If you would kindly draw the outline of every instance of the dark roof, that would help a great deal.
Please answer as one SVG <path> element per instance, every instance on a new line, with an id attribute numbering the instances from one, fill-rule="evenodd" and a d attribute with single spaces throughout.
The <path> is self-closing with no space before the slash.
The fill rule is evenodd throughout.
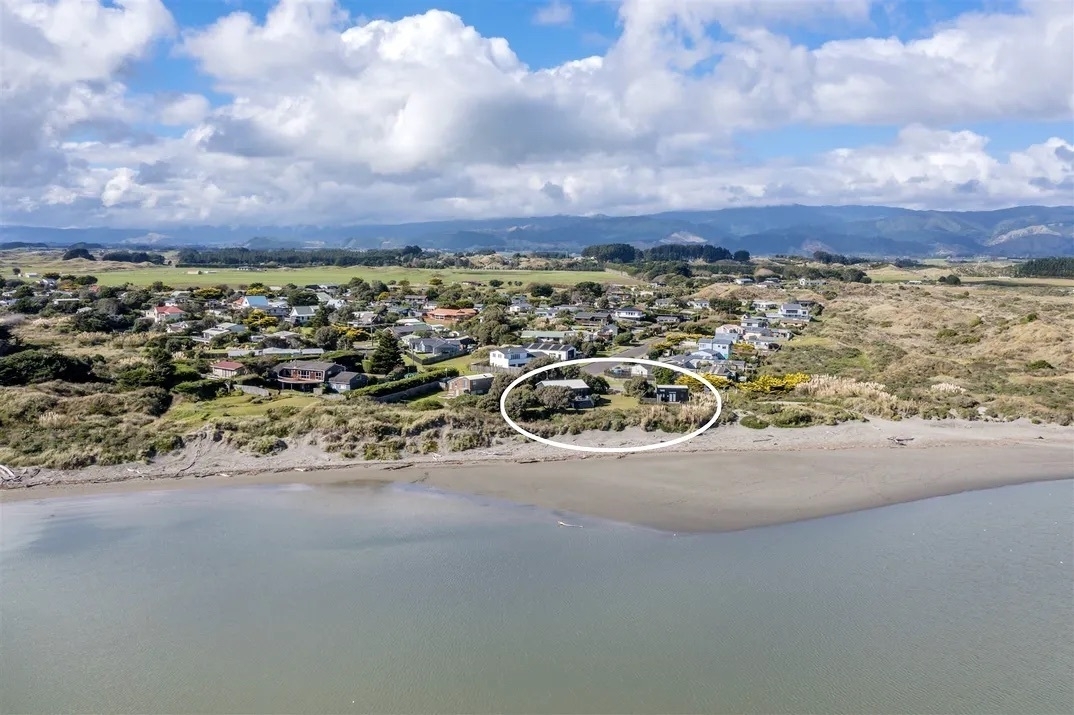
<path id="1" fill-rule="evenodd" d="M 525 349 L 531 351 L 563 351 L 573 349 L 573 345 L 551 342 L 539 342 L 537 343 L 532 343 L 525 346 Z"/>
<path id="2" fill-rule="evenodd" d="M 349 383 L 361 374 L 360 373 L 345 371 L 332 376 L 329 380 L 330 383 Z"/>

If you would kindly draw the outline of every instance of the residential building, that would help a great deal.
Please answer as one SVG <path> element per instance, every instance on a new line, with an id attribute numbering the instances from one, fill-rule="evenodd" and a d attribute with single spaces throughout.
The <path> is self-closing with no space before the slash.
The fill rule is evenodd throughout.
<path id="1" fill-rule="evenodd" d="M 602 327 L 610 321 L 611 313 L 604 311 L 581 311 L 574 313 L 573 318 L 576 325 L 587 327 Z"/>
<path id="2" fill-rule="evenodd" d="M 290 309 L 287 320 L 294 325 L 299 326 L 305 325 L 311 321 L 315 316 L 318 308 L 314 306 L 295 306 Z"/>
<path id="3" fill-rule="evenodd" d="M 327 383 L 336 392 L 341 393 L 364 386 L 368 378 L 364 374 L 348 371 L 343 371 L 329 377 Z"/>
<path id="4" fill-rule="evenodd" d="M 447 340 L 436 337 L 426 337 L 422 338 L 410 337 L 406 341 L 411 352 L 420 355 L 432 356 L 457 355 L 464 352 L 462 345 L 456 340 Z"/>
<path id="5" fill-rule="evenodd" d="M 692 299 L 687 302 L 688 307 L 695 310 L 706 310 L 710 308 L 709 300 L 705 299 Z"/>
<path id="6" fill-rule="evenodd" d="M 642 309 L 632 306 L 626 306 L 615 310 L 613 314 L 616 319 L 631 320 L 639 320 L 644 317 L 645 313 Z"/>
<path id="7" fill-rule="evenodd" d="M 335 363 L 323 361 L 291 361 L 276 366 L 273 370 L 278 383 L 291 389 L 297 389 L 304 390 L 322 386 L 327 382 L 329 378 L 345 371 L 343 366 Z"/>
<path id="8" fill-rule="evenodd" d="M 808 308 L 798 303 L 786 303 L 779 306 L 778 314 L 781 319 L 789 319 L 808 320 L 810 316 Z"/>
<path id="9" fill-rule="evenodd" d="M 256 295 L 249 295 L 241 298 L 233 304 L 236 309 L 241 310 L 258 310 L 267 311 L 270 306 L 269 300 L 266 296 Z"/>
<path id="10" fill-rule="evenodd" d="M 202 332 L 202 339 L 209 340 L 225 335 L 239 335 L 247 332 L 246 326 L 236 323 L 224 322 L 216 325 L 215 327 L 207 329 Z"/>
<path id="11" fill-rule="evenodd" d="M 768 319 L 765 317 L 752 317 L 744 314 L 740 320 L 740 327 L 745 328 L 755 328 L 768 327 L 769 323 Z"/>
<path id="12" fill-rule="evenodd" d="M 735 284 L 740 285 L 749 285 L 754 283 L 754 279 L 750 277 L 739 277 L 734 280 Z"/>
<path id="13" fill-rule="evenodd" d="M 489 364 L 494 367 L 505 369 L 523 367 L 536 357 L 521 346 L 502 346 L 491 351 L 489 355 Z"/>
<path id="14" fill-rule="evenodd" d="M 732 347 L 738 340 L 738 336 L 731 334 L 717 334 L 709 338 L 703 338 L 698 340 L 698 350 L 711 352 L 719 356 L 719 359 L 729 359 Z"/>
<path id="15" fill-rule="evenodd" d="M 426 314 L 425 318 L 448 324 L 453 324 L 473 318 L 478 314 L 476 310 L 472 308 L 463 308 L 459 309 L 445 308 L 436 308 Z"/>
<path id="16" fill-rule="evenodd" d="M 186 318 L 187 313 L 176 306 L 170 305 L 165 305 L 161 306 L 156 306 L 146 311 L 145 317 L 152 319 L 156 323 L 167 323 L 179 321 Z"/>
<path id="17" fill-rule="evenodd" d="M 573 394 L 572 401 L 572 406 L 576 409 L 589 407 L 593 407 L 594 403 L 591 394 L 591 389 L 582 379 L 567 379 L 565 380 L 546 380 L 538 383 L 538 389 L 546 387 L 564 387 L 571 390 Z"/>
<path id="18" fill-rule="evenodd" d="M 451 397 L 457 397 L 466 394 L 479 395 L 486 394 L 491 388 L 494 379 L 494 375 L 490 373 L 477 374 L 460 376 L 452 379 L 447 383 L 447 394 Z"/>
<path id="19" fill-rule="evenodd" d="M 679 315 L 656 315 L 656 322 L 660 324 L 664 324 L 668 325 L 677 324 L 682 321 L 682 317 Z"/>
<path id="20" fill-rule="evenodd" d="M 655 397 L 658 402 L 671 403 L 684 403 L 689 401 L 689 390 L 688 386 L 682 385 L 668 385 L 657 385 L 655 388 Z"/>
<path id="21" fill-rule="evenodd" d="M 575 335 L 575 331 L 561 330 L 545 330 L 536 329 L 532 330 L 523 330 L 520 335 L 523 340 L 536 341 L 540 342 L 545 341 L 556 341 L 561 342 L 567 338 Z"/>
<path id="22" fill-rule="evenodd" d="M 537 355 L 544 355 L 553 357 L 557 360 L 561 361 L 574 359 L 576 356 L 576 349 L 571 345 L 561 343 L 549 342 L 535 342 L 524 347 L 529 353 Z"/>
<path id="23" fill-rule="evenodd" d="M 222 378 L 232 378 L 246 374 L 247 370 L 243 364 L 235 361 L 227 360 L 221 360 L 210 364 L 210 370 L 213 377 Z"/>

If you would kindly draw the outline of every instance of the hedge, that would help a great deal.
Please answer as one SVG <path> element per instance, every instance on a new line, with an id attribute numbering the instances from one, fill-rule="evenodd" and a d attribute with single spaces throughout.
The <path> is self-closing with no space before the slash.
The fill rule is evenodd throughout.
<path id="1" fill-rule="evenodd" d="M 212 379 L 203 379 L 203 380 L 183 382 L 171 388 L 173 392 L 191 397 L 197 400 L 211 400 L 218 396 L 225 388 L 225 384 L 218 380 Z"/>
<path id="2" fill-rule="evenodd" d="M 347 396 L 362 397 L 380 397 L 438 381 L 455 377 L 459 375 L 459 371 L 454 368 L 442 368 L 427 372 L 415 374 L 402 379 L 369 386 L 349 391 Z"/>

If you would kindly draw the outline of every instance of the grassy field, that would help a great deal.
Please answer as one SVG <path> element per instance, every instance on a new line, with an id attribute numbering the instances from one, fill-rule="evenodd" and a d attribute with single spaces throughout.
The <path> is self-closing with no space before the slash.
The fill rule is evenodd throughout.
<path id="1" fill-rule="evenodd" d="M 159 281 L 174 288 L 200 287 L 224 284 L 234 287 L 258 282 L 270 285 L 344 284 L 354 277 L 385 282 L 407 280 L 416 285 L 426 285 L 432 278 L 439 278 L 445 283 L 472 281 L 486 283 L 490 280 L 536 282 L 567 286 L 586 281 L 605 283 L 636 284 L 636 280 L 618 273 L 595 271 L 491 270 L 446 269 L 441 270 L 394 267 L 336 267 L 286 268 L 258 271 L 231 269 L 201 269 L 200 273 L 188 273 L 197 269 L 80 260 L 60 261 L 54 255 L 19 251 L 0 251 L 0 275 L 9 276 L 15 266 L 26 272 L 44 273 L 52 271 L 76 275 L 91 274 L 96 276 L 100 285 L 111 286 L 129 283 L 143 287 Z"/>
<path id="2" fill-rule="evenodd" d="M 165 420 L 196 427 L 222 418 L 239 417 L 269 416 L 285 407 L 295 411 L 324 401 L 312 395 L 285 391 L 278 397 L 266 398 L 243 394 L 226 396 L 209 401 L 183 402 L 167 412 Z"/>
<path id="3" fill-rule="evenodd" d="M 777 374 L 796 372 L 837 376 L 857 383 L 832 383 L 818 389 L 813 398 L 883 416 L 911 415 L 1014 418 L 1020 416 L 1064 423 L 1074 420 L 1074 297 L 1055 287 L 935 286 L 872 285 L 841 285 L 835 297 L 825 301 L 823 315 L 773 356 L 765 370 Z"/>

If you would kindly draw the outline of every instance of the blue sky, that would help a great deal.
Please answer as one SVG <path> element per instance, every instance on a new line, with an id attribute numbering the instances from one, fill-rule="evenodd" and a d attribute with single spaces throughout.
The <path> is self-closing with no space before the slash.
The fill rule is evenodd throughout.
<path id="1" fill-rule="evenodd" d="M 79 6 L 46 0 L 1 0 L 26 26 L 8 36 L 41 40 L 6 44 L 4 60 L 14 91 L 2 96 L 9 132 L 0 132 L 8 220 L 108 224 L 207 221 L 349 222 L 554 213 L 625 213 L 763 203 L 886 203 L 911 207 L 979 209 L 1019 203 L 1069 203 L 1074 176 L 1074 20 L 1065 0 L 249 0 L 88 0 Z M 684 39 L 686 26 L 702 30 L 715 49 Z M 493 38 L 504 38 L 521 66 L 511 65 Z M 250 15 L 250 25 L 236 24 L 240 12 Z M 563 64 L 596 57 L 569 70 Z"/>

